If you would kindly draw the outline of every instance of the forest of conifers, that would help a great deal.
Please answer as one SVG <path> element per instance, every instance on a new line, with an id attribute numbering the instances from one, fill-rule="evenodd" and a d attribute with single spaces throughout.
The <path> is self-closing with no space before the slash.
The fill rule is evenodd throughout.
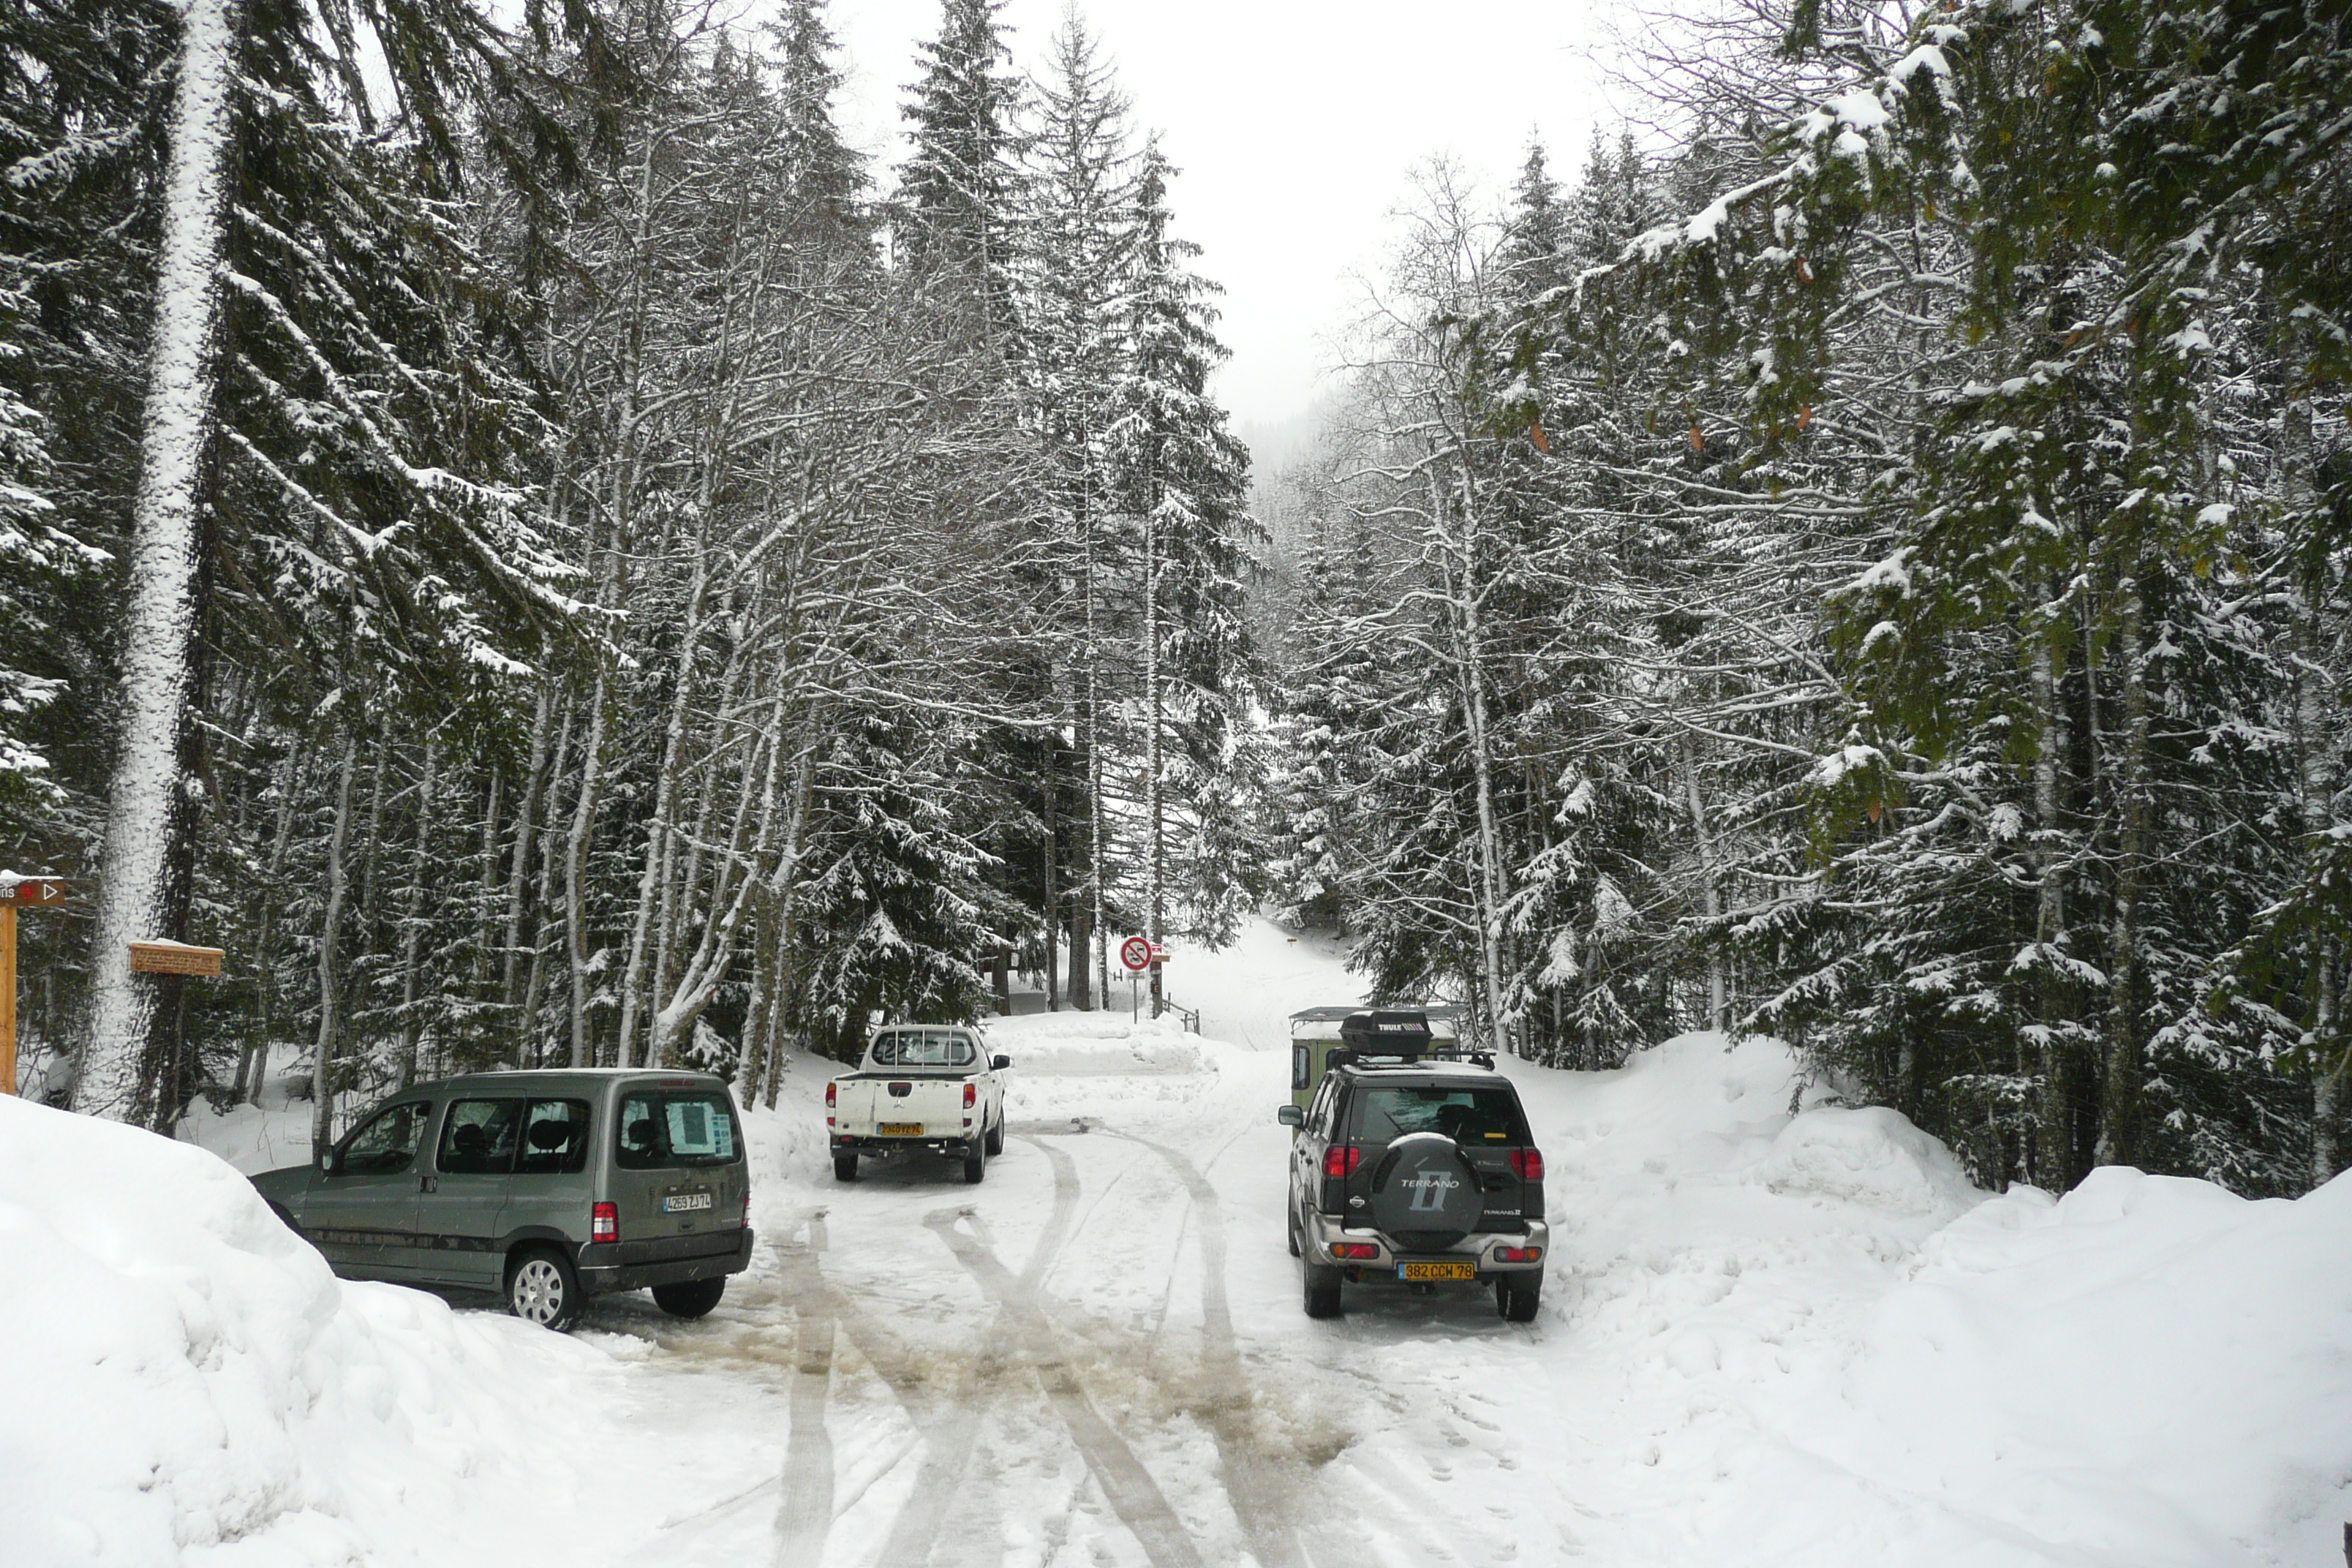
<path id="1" fill-rule="evenodd" d="M 695 1062 L 770 1097 L 787 1046 L 842 1051 L 875 1016 L 972 1016 L 1000 949 L 1069 1005 L 1099 1004 L 1118 931 L 1221 941 L 1255 908 L 1349 935 L 1377 996 L 1458 998 L 1507 1050 L 1588 1068 L 1692 1026 L 1778 1033 L 1853 1100 L 1893 1105 L 1955 1146 L 1980 1180 L 2063 1187 L 2116 1161 L 2287 1194 L 2336 1171 L 2352 835 L 2344 797 L 2349 41 L 2336 5 L 1696 0 L 1629 31 L 1620 84 L 1643 112 L 1563 178 L 1539 145 L 1498 200 L 1441 163 L 1408 191 L 1307 458 L 1256 480 L 1213 395 L 1215 297 L 1171 214 L 1170 169 L 1076 16 L 1020 64 L 989 0 L 947 0 L 906 92 L 907 159 L 872 168 L 834 130 L 839 71 L 818 0 L 748 28 L 661 1 L 533 5 L 505 33 L 462 1 L 7 0 L 0 187 L 0 685 L 6 856 L 74 881 L 76 912 L 26 921 L 27 1088 L 152 1126 L 326 1060 L 318 1123 L 411 1076 L 501 1064 Z M 225 978 L 169 988 L 118 972 L 121 942 L 150 935 L 226 948 Z M 1307 179 L 1330 149 L 1267 147 Z"/>

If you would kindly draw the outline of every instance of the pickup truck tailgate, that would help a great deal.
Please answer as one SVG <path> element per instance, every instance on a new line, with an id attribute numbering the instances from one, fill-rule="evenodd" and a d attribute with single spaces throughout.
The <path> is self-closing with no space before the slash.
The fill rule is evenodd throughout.
<path id="1" fill-rule="evenodd" d="M 858 1136 L 931 1138 L 961 1136 L 965 1129 L 964 1082 L 961 1079 L 857 1076 L 836 1080 L 835 1121 L 838 1133 Z"/>

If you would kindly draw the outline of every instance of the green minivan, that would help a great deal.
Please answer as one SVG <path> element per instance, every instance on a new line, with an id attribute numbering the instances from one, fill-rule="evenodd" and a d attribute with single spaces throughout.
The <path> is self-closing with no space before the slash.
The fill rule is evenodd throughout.
<path id="1" fill-rule="evenodd" d="M 648 1287 L 662 1310 L 698 1319 L 719 1303 L 728 1276 L 748 1268 L 753 1243 L 741 1123 L 725 1081 L 711 1075 L 635 1069 L 543 1069 L 476 1074 L 417 1084 L 380 1102 L 313 1163 L 260 1173 L 251 1180 L 271 1206 L 345 1278 L 499 1293 L 515 1315 L 552 1329 L 569 1329 L 590 1296 Z"/>

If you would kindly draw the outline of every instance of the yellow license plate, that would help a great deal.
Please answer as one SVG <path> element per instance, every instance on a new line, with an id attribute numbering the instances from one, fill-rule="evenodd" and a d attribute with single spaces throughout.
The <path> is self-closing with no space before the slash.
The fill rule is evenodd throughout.
<path id="1" fill-rule="evenodd" d="M 882 1136 L 920 1137 L 924 1131 L 924 1124 L 902 1122 L 882 1122 L 877 1125 L 877 1132 Z"/>
<path id="2" fill-rule="evenodd" d="M 1471 1262 L 1406 1262 L 1398 1264 L 1399 1279 L 1411 1282 L 1475 1280 L 1476 1274 L 1475 1264 Z"/>

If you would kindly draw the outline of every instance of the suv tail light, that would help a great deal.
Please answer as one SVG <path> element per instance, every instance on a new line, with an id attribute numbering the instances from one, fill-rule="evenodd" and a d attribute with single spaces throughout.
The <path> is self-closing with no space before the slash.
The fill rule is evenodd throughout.
<path id="1" fill-rule="evenodd" d="M 963 1105 L 965 1109 L 971 1109 L 976 1105 L 977 1091 L 975 1083 L 967 1082 L 963 1088 Z"/>
<path id="2" fill-rule="evenodd" d="M 1361 1151 L 1357 1147 L 1334 1145 L 1326 1149 L 1322 1168 L 1324 1176 L 1331 1178 L 1344 1178 L 1353 1173 L 1360 1163 Z"/>
<path id="3" fill-rule="evenodd" d="M 1495 1261 L 1507 1263 L 1529 1263 L 1541 1260 L 1543 1250 L 1540 1247 L 1512 1247 L 1505 1246 L 1495 1248 L 1493 1255 Z"/>
<path id="4" fill-rule="evenodd" d="M 616 1203 L 599 1202 L 593 1205 L 591 1225 L 591 1243 L 616 1243 L 619 1238 L 618 1212 Z"/>
<path id="5" fill-rule="evenodd" d="M 742 1199 L 741 1211 L 741 1225 L 748 1228 L 750 1222 L 751 1198 L 747 1184 Z"/>
<path id="6" fill-rule="evenodd" d="M 1357 1260 L 1371 1260 L 1379 1257 L 1379 1247 L 1371 1243 L 1333 1243 L 1329 1247 L 1330 1254 L 1336 1258 Z"/>
<path id="7" fill-rule="evenodd" d="M 1511 1168 L 1522 1181 L 1535 1182 L 1543 1180 L 1545 1173 L 1543 1158 L 1538 1150 L 1528 1148 L 1510 1151 L 1508 1158 Z"/>

